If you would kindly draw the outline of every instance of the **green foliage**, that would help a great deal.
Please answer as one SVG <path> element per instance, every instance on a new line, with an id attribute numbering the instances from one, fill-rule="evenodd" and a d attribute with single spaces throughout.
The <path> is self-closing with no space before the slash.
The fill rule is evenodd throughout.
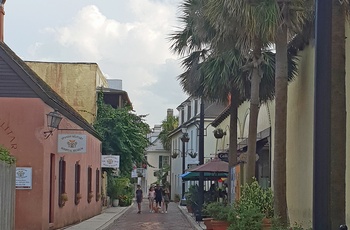
<path id="1" fill-rule="evenodd" d="M 175 129 L 178 125 L 178 118 L 174 116 L 167 116 L 167 118 L 166 119 L 162 121 L 162 130 L 159 135 L 158 137 L 160 140 L 165 150 L 170 150 L 171 146 L 171 140 L 168 136 L 169 133 Z"/>
<path id="2" fill-rule="evenodd" d="M 11 156 L 9 150 L 7 149 L 2 145 L 0 145 L 0 161 L 2 161 L 8 164 L 15 164 L 16 160 L 17 159 L 13 156 Z"/>
<path id="3" fill-rule="evenodd" d="M 174 197 L 174 202 L 180 202 L 180 195 L 179 194 L 175 194 Z"/>
<path id="4" fill-rule="evenodd" d="M 301 224 L 297 223 L 295 223 L 292 225 L 288 227 L 284 226 L 283 225 L 279 219 L 274 219 L 273 222 L 272 228 L 270 229 L 275 230 L 312 230 L 311 226 L 310 228 L 304 228 Z"/>
<path id="5" fill-rule="evenodd" d="M 170 185 L 168 181 L 167 180 L 169 174 L 170 168 L 170 166 L 169 165 L 165 165 L 164 167 L 160 169 L 155 171 L 154 174 L 157 178 L 157 180 L 156 184 L 160 184 L 164 187 L 169 187 Z"/>
<path id="6" fill-rule="evenodd" d="M 130 107 L 119 108 L 115 109 L 109 105 L 104 103 L 102 93 L 100 93 L 99 96 L 97 105 L 98 105 L 97 117 L 94 126 L 103 139 L 102 148 L 102 154 L 120 154 L 120 170 L 121 176 L 130 177 L 132 167 L 134 163 L 139 164 L 145 162 L 144 152 L 146 148 L 150 144 L 146 136 L 150 132 L 149 125 L 144 122 L 144 115 L 137 115 L 132 111 Z"/>
<path id="7" fill-rule="evenodd" d="M 130 182 L 129 178 L 122 178 L 124 177 L 119 178 L 111 177 L 112 176 L 108 177 L 107 188 L 107 194 L 112 198 L 110 199 L 115 199 L 119 197 L 117 196 L 124 195 L 130 193 Z"/>
<path id="8" fill-rule="evenodd" d="M 231 209 L 230 206 L 226 205 L 225 203 L 219 202 L 210 202 L 212 203 L 205 204 L 203 209 L 204 213 L 208 215 L 216 220 L 220 220 L 227 221 L 229 217 L 230 209 Z"/>
<path id="9" fill-rule="evenodd" d="M 258 208 L 258 207 L 248 207 L 244 205 L 240 204 L 239 206 L 238 204 L 234 206 L 236 207 L 230 209 L 230 212 L 228 216 L 228 221 L 233 224 L 231 224 L 229 229 L 232 230 L 244 230 L 248 229 L 253 230 L 260 230 L 262 226 L 262 219 L 264 215 L 262 214 Z"/>
<path id="10" fill-rule="evenodd" d="M 242 187 L 242 194 L 238 203 L 239 206 L 242 206 L 247 209 L 256 208 L 267 218 L 269 218 L 273 217 L 274 212 L 273 203 L 273 193 L 271 189 L 266 189 L 262 188 L 256 180 L 255 177 L 253 181 L 251 184 L 247 184 L 243 186 Z"/>
<path id="11" fill-rule="evenodd" d="M 191 185 L 188 190 L 185 194 L 186 202 L 187 205 L 191 205 L 193 207 L 197 207 L 199 203 L 199 189 L 198 185 Z"/>

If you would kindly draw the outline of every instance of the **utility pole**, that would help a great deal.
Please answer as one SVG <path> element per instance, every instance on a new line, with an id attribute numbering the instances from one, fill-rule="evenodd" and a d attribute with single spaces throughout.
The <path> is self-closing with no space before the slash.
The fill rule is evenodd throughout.
<path id="1" fill-rule="evenodd" d="M 316 0 L 316 40 L 315 63 L 315 72 L 314 117 L 314 169 L 313 173 L 314 177 L 313 196 L 313 229 L 331 229 L 330 212 L 330 164 L 331 160 L 330 156 L 331 128 L 331 58 L 332 54 L 331 46 L 332 24 L 332 0 Z"/>

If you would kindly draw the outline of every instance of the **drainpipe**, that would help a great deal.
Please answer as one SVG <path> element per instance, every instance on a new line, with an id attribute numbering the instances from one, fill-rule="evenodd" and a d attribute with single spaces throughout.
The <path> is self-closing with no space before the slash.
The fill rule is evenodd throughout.
<path id="1" fill-rule="evenodd" d="M 0 42 L 4 42 L 4 17 L 5 13 L 4 9 L 4 5 L 6 1 L 7 0 L 1 0 L 0 7 Z"/>

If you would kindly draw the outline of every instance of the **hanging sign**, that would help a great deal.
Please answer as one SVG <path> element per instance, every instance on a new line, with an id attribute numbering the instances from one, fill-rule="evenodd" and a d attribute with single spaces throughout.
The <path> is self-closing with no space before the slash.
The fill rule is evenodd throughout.
<path id="1" fill-rule="evenodd" d="M 86 135 L 72 134 L 59 134 L 58 137 L 58 153 L 86 153 Z"/>
<path id="2" fill-rule="evenodd" d="M 119 168 L 120 156 L 118 155 L 102 155 L 101 158 L 101 167 L 104 168 Z"/>

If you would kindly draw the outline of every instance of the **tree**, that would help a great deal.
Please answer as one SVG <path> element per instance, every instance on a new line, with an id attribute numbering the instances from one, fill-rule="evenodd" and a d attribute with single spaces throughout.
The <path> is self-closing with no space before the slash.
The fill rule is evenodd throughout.
<path id="1" fill-rule="evenodd" d="M 107 155 L 111 154 L 116 155 L 120 155 L 120 168 L 121 176 L 130 177 L 133 164 L 138 164 L 145 161 L 144 152 L 147 147 L 150 144 L 145 134 L 149 133 L 149 126 L 144 122 L 143 115 L 138 116 L 132 111 L 130 107 L 119 108 L 115 109 L 109 105 L 103 103 L 103 95 L 99 93 L 97 117 L 94 126 L 94 127 L 103 139 L 102 146 L 102 154 Z"/>
<path id="2" fill-rule="evenodd" d="M 171 140 L 168 136 L 169 133 L 178 127 L 178 118 L 172 115 L 168 115 L 165 120 L 162 121 L 162 126 L 161 124 L 162 129 L 158 137 L 160 140 L 165 150 L 170 150 L 171 148 Z"/>
<path id="3" fill-rule="evenodd" d="M 331 80 L 331 167 L 331 172 L 330 197 L 331 201 L 330 206 L 331 210 L 330 211 L 331 229 L 339 229 L 339 225 L 345 223 L 345 205 L 346 201 L 345 197 L 346 191 L 345 181 L 346 159 L 346 111 L 345 68 L 345 59 L 346 55 L 345 50 L 345 31 L 346 9 L 349 9 L 348 2 L 344 1 L 332 0 L 332 35 Z"/>
<path id="4" fill-rule="evenodd" d="M 188 53 L 188 55 L 183 59 L 182 64 L 185 68 L 185 72 L 179 76 L 180 82 L 185 92 L 189 93 L 190 95 L 214 100 L 225 101 L 230 100 L 230 134 L 229 157 L 229 171 L 237 164 L 237 109 L 239 104 L 244 100 L 251 99 L 251 92 L 254 91 L 260 99 L 258 103 L 260 105 L 260 100 L 265 101 L 273 99 L 274 91 L 274 54 L 264 51 L 260 58 L 262 63 L 259 68 L 262 72 L 264 77 L 261 83 L 264 86 L 262 91 L 251 90 L 251 84 L 247 81 L 251 75 L 251 69 L 244 63 L 251 63 L 255 57 L 247 57 L 243 56 L 241 50 L 234 48 L 238 40 L 233 40 L 234 36 L 228 36 L 224 37 L 218 34 L 207 18 L 204 2 L 198 1 L 186 1 L 182 6 L 184 14 L 181 18 L 185 25 L 183 30 L 173 34 L 171 38 L 173 42 L 172 49 L 177 53 L 183 56 Z M 292 68 L 296 65 L 291 65 L 290 77 L 294 71 Z M 221 40 L 217 39 L 219 36 Z"/>
<path id="5" fill-rule="evenodd" d="M 247 170 L 245 176 L 245 181 L 249 183 L 252 182 L 255 173 L 257 126 L 257 122 L 260 104 L 259 93 L 261 80 L 264 76 L 261 68 L 264 60 L 262 54 L 269 46 L 274 36 L 276 23 L 279 19 L 279 15 L 275 12 L 277 10 L 273 1 L 257 1 L 254 5 L 250 5 L 247 1 L 243 0 L 230 1 L 224 0 L 211 0 L 208 5 L 208 14 L 210 19 L 218 33 L 218 43 L 224 37 L 236 37 L 236 42 L 232 45 L 238 48 L 249 62 L 243 67 L 249 70 L 250 89 L 250 105 L 249 122 L 248 145 L 248 150 Z M 221 45 L 216 42 L 214 44 Z"/>

